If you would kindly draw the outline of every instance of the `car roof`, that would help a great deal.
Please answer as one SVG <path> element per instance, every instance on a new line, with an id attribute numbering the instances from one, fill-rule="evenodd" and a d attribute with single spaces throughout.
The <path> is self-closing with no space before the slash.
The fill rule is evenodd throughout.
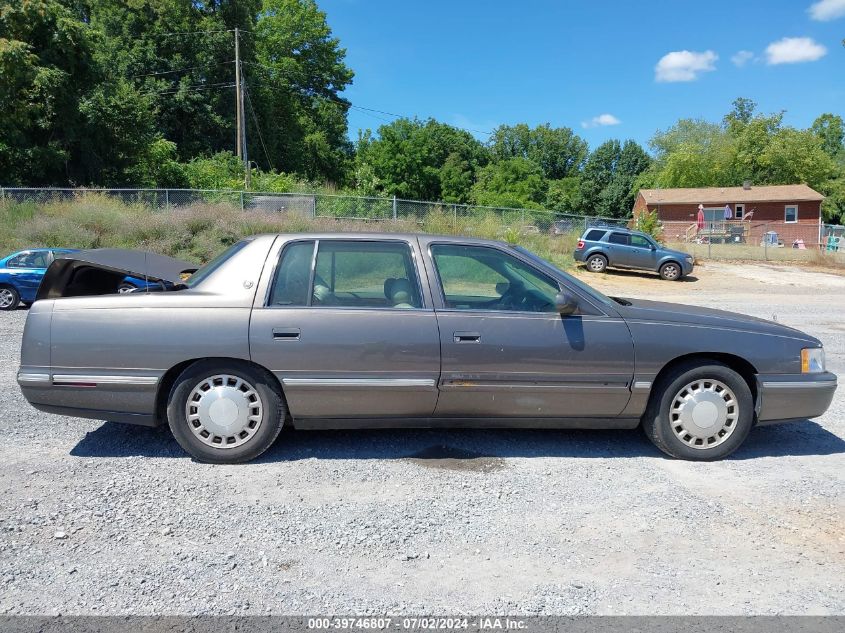
<path id="1" fill-rule="evenodd" d="M 443 242 L 465 244 L 500 246 L 510 247 L 510 245 L 500 240 L 474 237 L 439 234 L 417 233 L 377 232 L 309 232 L 307 233 L 291 233 L 267 234 L 272 237 L 304 239 L 340 239 L 363 240 L 401 240 L 412 241 L 418 239 L 430 242 Z"/>

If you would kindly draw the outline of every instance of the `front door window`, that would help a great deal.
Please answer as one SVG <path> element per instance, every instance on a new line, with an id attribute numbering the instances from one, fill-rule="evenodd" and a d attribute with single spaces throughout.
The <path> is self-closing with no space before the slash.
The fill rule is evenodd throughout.
<path id="1" fill-rule="evenodd" d="M 534 312 L 555 312 L 555 298 L 560 289 L 555 281 L 519 260 L 495 248 L 472 246 L 438 244 L 431 247 L 432 256 L 442 285 L 444 302 L 447 308 L 462 310 L 484 310 Z"/>

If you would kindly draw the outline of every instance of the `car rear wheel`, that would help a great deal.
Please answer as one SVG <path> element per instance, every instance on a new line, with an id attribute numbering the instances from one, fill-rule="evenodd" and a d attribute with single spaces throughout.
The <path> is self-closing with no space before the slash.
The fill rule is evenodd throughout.
<path id="1" fill-rule="evenodd" d="M 590 272 L 600 273 L 605 271 L 607 267 L 608 261 L 606 257 L 600 254 L 596 254 L 591 256 L 586 260 L 587 268 Z"/>
<path id="2" fill-rule="evenodd" d="M 232 361 L 226 363 L 203 361 L 190 366 L 178 378 L 171 392 L 167 407 L 169 425 L 176 440 L 184 450 L 200 461 L 211 463 L 240 463 L 254 459 L 266 451 L 278 437 L 284 423 L 286 408 L 274 378 L 269 373 L 242 362 Z"/>
<path id="3" fill-rule="evenodd" d="M 680 265 L 674 262 L 668 262 L 660 267 L 659 273 L 662 279 L 669 281 L 677 281 L 682 277 L 682 273 Z"/>
<path id="4" fill-rule="evenodd" d="M 656 385 L 642 424 L 646 435 L 662 451 L 671 456 L 687 460 L 708 461 L 723 458 L 738 448 L 745 439 L 753 425 L 754 415 L 754 403 L 750 388 L 741 376 L 725 365 L 710 361 L 705 364 L 692 362 L 679 367 Z"/>
<path id="5" fill-rule="evenodd" d="M 2 286 L 0 289 L 0 310 L 4 310 L 8 311 L 17 309 L 21 301 L 18 291 L 13 286 Z"/>

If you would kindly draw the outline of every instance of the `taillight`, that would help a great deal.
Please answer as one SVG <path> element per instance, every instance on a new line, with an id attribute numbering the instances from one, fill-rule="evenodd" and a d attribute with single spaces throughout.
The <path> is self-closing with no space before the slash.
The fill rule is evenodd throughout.
<path id="1" fill-rule="evenodd" d="M 579 240 L 577 244 L 577 250 L 580 250 L 584 248 L 585 244 L 584 240 Z"/>

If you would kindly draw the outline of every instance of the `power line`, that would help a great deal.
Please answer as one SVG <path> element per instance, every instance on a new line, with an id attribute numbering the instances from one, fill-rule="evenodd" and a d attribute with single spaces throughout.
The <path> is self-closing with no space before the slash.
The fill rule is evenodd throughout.
<path id="1" fill-rule="evenodd" d="M 234 63 L 234 61 L 225 61 L 211 64 L 201 65 L 182 68 L 178 69 L 168 70 L 132 75 L 126 78 L 131 79 L 150 76 L 156 76 L 176 73 L 199 69 L 207 68 Z"/>
<path id="2" fill-rule="evenodd" d="M 179 32 L 157 33 L 144 33 L 145 37 L 149 36 L 154 37 L 162 37 L 181 36 L 205 34 L 232 33 L 235 29 L 226 29 L 222 30 L 216 30 L 194 31 Z"/>
<path id="3" fill-rule="evenodd" d="M 198 84 L 190 86 L 181 86 L 177 88 L 172 88 L 160 91 L 153 91 L 146 94 L 155 95 L 159 95 L 174 94 L 182 92 L 196 92 L 213 89 L 222 88 L 231 88 L 236 86 L 233 82 L 219 82 L 221 83 L 209 84 Z"/>
<path id="4" fill-rule="evenodd" d="M 244 91 L 256 128 L 269 168 L 272 169 L 272 164 L 263 137 L 256 113 L 248 90 L 244 87 Z"/>

